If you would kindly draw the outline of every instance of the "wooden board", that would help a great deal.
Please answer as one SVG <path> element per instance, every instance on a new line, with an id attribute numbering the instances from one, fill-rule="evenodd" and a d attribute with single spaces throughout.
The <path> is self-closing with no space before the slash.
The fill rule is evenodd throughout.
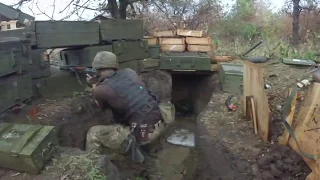
<path id="1" fill-rule="evenodd" d="M 187 49 L 189 50 L 187 51 L 194 52 L 211 52 L 212 50 L 212 46 L 210 45 L 188 45 Z"/>
<path id="2" fill-rule="evenodd" d="M 212 56 L 212 62 L 225 62 L 232 61 L 233 60 L 232 56 Z"/>
<path id="3" fill-rule="evenodd" d="M 252 127 L 254 130 L 255 134 L 257 134 L 257 130 L 258 128 L 257 126 L 256 113 L 254 99 L 254 97 L 252 96 L 247 96 L 246 99 L 246 115 L 247 119 L 249 119 L 251 121 Z"/>
<path id="4" fill-rule="evenodd" d="M 244 70 L 243 79 L 243 87 L 244 85 L 243 93 L 244 93 L 243 97 L 252 96 L 254 97 L 254 101 L 255 105 L 257 121 L 258 133 L 261 138 L 264 142 L 268 142 L 269 131 L 270 111 L 268 102 L 264 87 L 263 72 L 263 71 L 262 67 L 256 64 L 249 62 L 244 62 L 243 65 Z M 244 112 L 246 112 L 246 101 L 244 101 Z"/>
<path id="5" fill-rule="evenodd" d="M 219 71 L 220 66 L 218 65 L 220 64 L 211 64 L 211 71 L 215 72 Z"/>
<path id="6" fill-rule="evenodd" d="M 286 120 L 291 127 L 292 124 L 295 111 L 297 96 L 297 94 L 296 94 L 293 99 L 292 103 L 291 104 L 291 109 L 290 113 L 286 119 Z M 279 136 L 279 143 L 283 145 L 286 145 L 288 142 L 289 138 L 289 134 L 287 130 L 285 129 L 283 134 L 280 138 Z M 292 90 L 292 88 L 290 88 L 288 93 L 288 97 L 289 96 Z"/>
<path id="7" fill-rule="evenodd" d="M 158 45 L 159 43 L 159 42 L 158 38 L 154 37 L 144 37 L 144 39 L 148 41 L 148 45 Z"/>
<path id="8" fill-rule="evenodd" d="M 159 42 L 160 44 L 171 45 L 185 45 L 185 38 L 159 38 Z"/>
<path id="9" fill-rule="evenodd" d="M 212 44 L 211 39 L 210 37 L 201 38 L 193 37 L 186 37 L 186 42 L 187 44 L 198 45 L 210 45 Z"/>
<path id="10" fill-rule="evenodd" d="M 184 46 L 186 45 L 160 45 L 160 47 L 162 51 L 173 52 L 184 52 L 186 47 Z"/>
<path id="11" fill-rule="evenodd" d="M 319 125 L 320 119 L 320 83 L 314 83 L 309 87 L 307 93 L 306 91 L 305 99 L 302 105 L 298 114 L 297 118 L 295 118 L 293 124 L 293 128 L 299 144 L 300 148 L 306 153 L 317 155 L 320 155 L 320 139 L 319 141 L 320 133 L 320 123 Z M 320 164 L 315 160 L 304 157 L 303 158 L 306 163 L 310 168 L 313 172 L 306 178 L 309 180 L 316 180 L 320 179 Z M 296 143 L 292 137 L 290 137 L 288 142 L 289 146 L 297 152 L 297 153 L 301 154 Z"/>
<path id="12" fill-rule="evenodd" d="M 154 37 L 175 37 L 177 33 L 176 30 L 171 30 L 167 31 L 163 31 L 153 32 L 152 35 Z"/>
<path id="13" fill-rule="evenodd" d="M 19 21 L 15 20 L 10 20 L 12 21 L 1 21 L 0 23 L 1 31 L 3 31 L 17 29 L 17 22 Z"/>
<path id="14" fill-rule="evenodd" d="M 199 30 L 191 30 L 181 29 L 177 29 L 177 34 L 178 36 L 193 37 L 202 37 L 203 35 L 203 31 Z"/>

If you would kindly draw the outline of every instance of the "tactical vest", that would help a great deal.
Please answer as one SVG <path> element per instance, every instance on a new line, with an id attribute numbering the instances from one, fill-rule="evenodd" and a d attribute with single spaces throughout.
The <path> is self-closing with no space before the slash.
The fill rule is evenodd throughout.
<path id="1" fill-rule="evenodd" d="M 140 116 L 141 116 L 141 121 L 136 123 L 139 128 L 139 126 L 145 119 L 146 114 L 150 112 L 153 108 L 157 106 L 157 99 L 153 93 L 144 86 L 137 83 L 135 79 L 134 78 L 129 76 L 124 70 L 118 70 L 112 74 L 111 77 L 102 80 L 101 84 L 105 84 L 112 88 L 116 94 L 117 94 L 122 98 L 129 110 L 124 117 L 126 121 L 133 113 L 134 113 Z"/>

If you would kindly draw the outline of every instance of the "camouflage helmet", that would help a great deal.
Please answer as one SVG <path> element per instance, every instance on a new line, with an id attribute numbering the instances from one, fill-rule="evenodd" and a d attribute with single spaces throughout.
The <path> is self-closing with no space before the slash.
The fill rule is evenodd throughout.
<path id="1" fill-rule="evenodd" d="M 105 51 L 99 51 L 94 58 L 92 65 L 93 68 L 97 70 L 100 69 L 109 68 L 114 69 L 118 69 L 119 67 L 118 61 L 116 55 L 111 52 Z"/>

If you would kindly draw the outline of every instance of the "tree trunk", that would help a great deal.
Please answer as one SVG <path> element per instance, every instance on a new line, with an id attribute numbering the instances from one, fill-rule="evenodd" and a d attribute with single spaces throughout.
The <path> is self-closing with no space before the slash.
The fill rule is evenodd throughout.
<path id="1" fill-rule="evenodd" d="M 299 7 L 300 0 L 292 0 L 293 2 L 293 12 L 292 17 L 293 15 L 292 28 L 292 45 L 295 47 L 297 47 L 299 43 L 299 21 L 300 9 L 300 5 Z"/>
<path id="2" fill-rule="evenodd" d="M 127 14 L 126 10 L 129 3 L 128 0 L 119 0 L 119 9 L 120 19 L 126 19 L 127 15 Z"/>
<path id="3" fill-rule="evenodd" d="M 112 17 L 116 19 L 120 18 L 119 17 L 119 11 L 118 7 L 117 2 L 116 0 L 108 0 L 108 8 Z"/>

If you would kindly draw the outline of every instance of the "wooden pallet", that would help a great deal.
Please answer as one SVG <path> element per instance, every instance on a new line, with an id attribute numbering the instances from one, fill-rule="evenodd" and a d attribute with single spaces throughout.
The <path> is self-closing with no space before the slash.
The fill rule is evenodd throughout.
<path id="1" fill-rule="evenodd" d="M 0 23 L 1 31 L 5 31 L 14 29 L 18 29 L 17 26 L 17 22 L 19 21 L 15 20 L 10 20 L 12 21 L 1 21 Z"/>

